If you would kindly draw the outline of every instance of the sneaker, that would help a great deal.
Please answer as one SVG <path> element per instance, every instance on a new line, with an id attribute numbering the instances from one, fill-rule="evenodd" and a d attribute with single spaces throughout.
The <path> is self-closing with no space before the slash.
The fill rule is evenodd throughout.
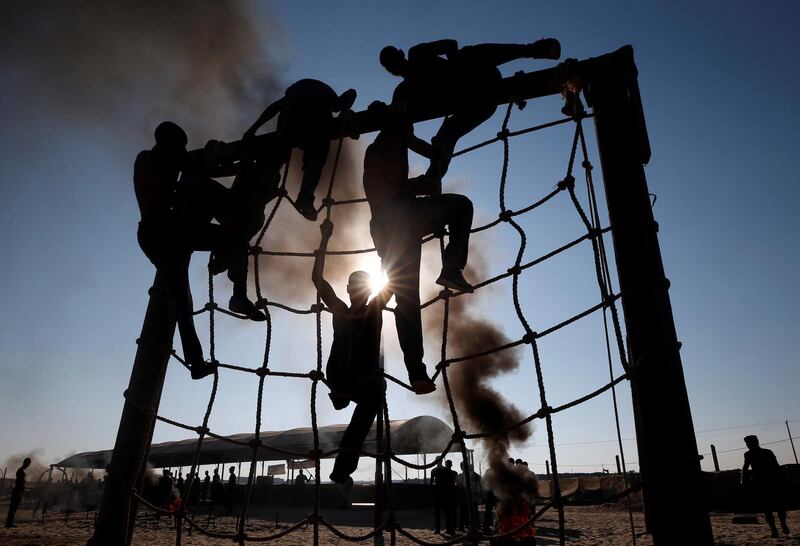
<path id="1" fill-rule="evenodd" d="M 427 394 L 435 391 L 436 387 L 435 385 L 428 375 L 423 365 L 419 371 L 411 372 L 409 374 L 409 381 L 415 394 L 420 395 Z"/>
<path id="2" fill-rule="evenodd" d="M 463 292 L 471 293 L 474 292 L 473 286 L 464 279 L 462 271 L 456 268 L 444 268 L 436 282 L 438 284 L 445 287 Z"/>
<path id="3" fill-rule="evenodd" d="M 310 221 L 317 221 L 317 211 L 314 205 L 314 197 L 315 196 L 303 193 L 299 193 L 294 203 L 295 208 L 303 217 Z"/>
<path id="4" fill-rule="evenodd" d="M 206 377 L 209 375 L 213 374 L 215 370 L 215 366 L 204 361 L 200 362 L 195 362 L 190 364 L 191 376 L 193 380 L 198 380 Z"/>
<path id="5" fill-rule="evenodd" d="M 245 297 L 232 296 L 229 301 L 229 309 L 230 311 L 244 315 L 251 320 L 259 322 L 265 321 L 266 317 L 263 312 L 256 308 L 255 304 Z"/>
<path id="6" fill-rule="evenodd" d="M 539 59 L 543 59 L 558 60 L 561 55 L 561 47 L 559 41 L 553 38 L 543 38 L 529 45 L 529 57 Z"/>

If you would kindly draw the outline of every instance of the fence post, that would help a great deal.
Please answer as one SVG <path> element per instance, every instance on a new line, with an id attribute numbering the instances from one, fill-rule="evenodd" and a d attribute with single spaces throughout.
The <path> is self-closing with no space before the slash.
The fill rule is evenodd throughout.
<path id="1" fill-rule="evenodd" d="M 714 444 L 711 444 L 710 447 L 715 471 L 719 473 L 720 470 L 717 453 L 716 449 Z"/>

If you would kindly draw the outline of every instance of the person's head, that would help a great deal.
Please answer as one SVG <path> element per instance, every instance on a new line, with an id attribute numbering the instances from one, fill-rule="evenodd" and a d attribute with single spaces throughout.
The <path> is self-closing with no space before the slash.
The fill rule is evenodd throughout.
<path id="1" fill-rule="evenodd" d="M 231 466 L 229 467 L 229 471 L 232 475 L 235 471 L 235 467 L 234 466 Z"/>
<path id="2" fill-rule="evenodd" d="M 186 133 L 182 128 L 173 122 L 169 121 L 164 121 L 159 124 L 154 131 L 154 135 L 156 143 L 155 149 L 166 154 L 171 158 L 178 162 L 182 161 L 186 158 L 188 139 Z"/>
<path id="3" fill-rule="evenodd" d="M 515 462 L 514 458 L 512 457 L 511 456 L 508 460 L 509 465 L 514 466 Z"/>
<path id="4" fill-rule="evenodd" d="M 396 76 L 405 76 L 407 69 L 408 62 L 403 51 L 400 49 L 393 46 L 386 46 L 381 51 L 379 56 L 380 64 L 390 73 Z"/>
<path id="5" fill-rule="evenodd" d="M 371 277 L 366 271 L 358 271 L 352 272 L 348 279 L 347 291 L 352 307 L 358 307 L 365 305 L 371 292 Z"/>
<path id="6" fill-rule="evenodd" d="M 462 460 L 462 462 L 460 462 L 460 467 L 463 472 L 465 469 L 465 464 Z"/>
<path id="7" fill-rule="evenodd" d="M 440 459 L 436 461 L 436 465 L 437 467 L 441 467 L 442 465 L 442 460 Z"/>
<path id="8" fill-rule="evenodd" d="M 22 468 L 28 468 L 31 464 L 31 458 L 26 457 L 23 461 L 22 466 Z"/>
<path id="9" fill-rule="evenodd" d="M 528 463 L 527 461 L 523 461 L 522 463 L 524 467 L 525 465 L 526 469 L 528 467 Z"/>
<path id="10" fill-rule="evenodd" d="M 217 475 L 218 475 L 219 471 L 218 468 L 215 468 L 213 471 L 214 474 Z"/>
<path id="11" fill-rule="evenodd" d="M 205 472 L 205 476 L 209 476 L 209 472 L 207 469 Z"/>
<path id="12" fill-rule="evenodd" d="M 749 449 L 755 449 L 759 447 L 759 441 L 756 435 L 749 435 L 743 438 L 746 445 Z"/>
<path id="13" fill-rule="evenodd" d="M 516 459 L 516 462 L 515 460 L 516 465 L 522 465 L 523 463 L 522 459 L 518 459 L 520 458 Z"/>
<path id="14" fill-rule="evenodd" d="M 452 461 L 448 460 L 445 462 L 445 466 L 449 469 L 452 468 Z"/>

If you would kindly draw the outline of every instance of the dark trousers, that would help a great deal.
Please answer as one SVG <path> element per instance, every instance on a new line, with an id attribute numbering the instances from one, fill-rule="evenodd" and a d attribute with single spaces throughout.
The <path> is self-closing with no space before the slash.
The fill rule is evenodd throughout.
<path id="1" fill-rule="evenodd" d="M 359 453 L 376 417 L 380 407 L 380 393 L 374 392 L 360 399 L 357 403 L 347 428 L 340 443 L 341 450 L 336 457 L 331 475 L 332 480 L 340 483 L 346 480 L 357 468 L 360 457 Z"/>
<path id="2" fill-rule="evenodd" d="M 444 194 L 435 196 L 417 197 L 397 205 L 387 218 L 373 218 L 371 225 L 372 235 L 391 285 L 395 290 L 396 306 L 395 319 L 398 336 L 407 369 L 410 374 L 424 368 L 423 359 L 424 355 L 420 304 L 419 285 L 421 254 L 421 238 L 432 233 L 442 233 L 447 226 L 449 233 L 449 239 L 442 256 L 443 267 L 463 269 L 467 262 L 470 231 L 472 223 L 473 209 L 471 201 L 465 196 L 454 194 Z"/>
<path id="3" fill-rule="evenodd" d="M 453 82 L 454 92 L 448 96 L 448 100 L 457 97 L 451 107 L 453 112 L 445 118 L 436 135 L 432 138 L 431 143 L 440 153 L 442 160 L 439 166 L 432 165 L 427 174 L 442 177 L 447 171 L 452 154 L 459 139 L 473 130 L 492 116 L 497 108 L 494 96 L 497 85 L 503 78 L 496 66 L 524 57 L 532 56 L 531 46 L 512 44 L 481 44 L 461 48 L 453 61 L 456 67 L 456 75 Z"/>
<path id="4" fill-rule="evenodd" d="M 221 226 L 209 223 L 190 224 L 180 224 L 175 217 L 159 220 L 144 220 L 140 222 L 137 235 L 140 246 L 148 258 L 164 276 L 167 292 L 173 305 L 183 348 L 184 358 L 191 363 L 203 361 L 202 348 L 198 338 L 193 319 L 192 298 L 189 281 L 188 270 L 193 250 L 218 251 L 231 248 L 233 244 L 230 235 Z M 237 271 L 235 275 L 241 275 L 241 271 Z"/>
<path id="5" fill-rule="evenodd" d="M 455 530 L 455 512 L 452 500 L 452 495 L 448 495 L 447 492 L 434 490 L 434 499 L 435 529 L 436 533 L 441 531 L 441 525 L 442 513 L 444 514 L 445 526 L 446 531 L 452 534 Z"/>
<path id="6" fill-rule="evenodd" d="M 12 526 L 14 523 L 16 512 L 21 503 L 22 499 L 22 495 L 12 493 L 8 510 L 5 526 L 8 527 Z"/>

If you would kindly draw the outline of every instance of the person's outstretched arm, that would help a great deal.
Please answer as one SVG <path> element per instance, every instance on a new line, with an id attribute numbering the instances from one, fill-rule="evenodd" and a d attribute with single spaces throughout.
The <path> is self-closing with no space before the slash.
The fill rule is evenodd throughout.
<path id="1" fill-rule="evenodd" d="M 322 237 L 320 247 L 316 253 L 314 265 L 312 272 L 312 280 L 322 301 L 335 313 L 347 312 L 347 305 L 340 299 L 336 296 L 335 292 L 331 286 L 324 278 L 323 273 L 328 242 L 333 230 L 333 225 L 329 220 L 325 220 L 320 226 Z"/>
<path id="2" fill-rule="evenodd" d="M 434 55 L 433 56 L 445 55 L 449 56 L 458 51 L 458 44 L 456 40 L 452 39 L 445 39 L 416 45 L 410 48 L 408 54 L 409 60 L 419 55 L 424 56 Z"/>
<path id="3" fill-rule="evenodd" d="M 273 118 L 278 115 L 283 105 L 285 99 L 283 97 L 269 105 L 249 129 L 244 133 L 243 138 L 248 138 L 254 136 L 256 132 L 260 127 Z"/>

